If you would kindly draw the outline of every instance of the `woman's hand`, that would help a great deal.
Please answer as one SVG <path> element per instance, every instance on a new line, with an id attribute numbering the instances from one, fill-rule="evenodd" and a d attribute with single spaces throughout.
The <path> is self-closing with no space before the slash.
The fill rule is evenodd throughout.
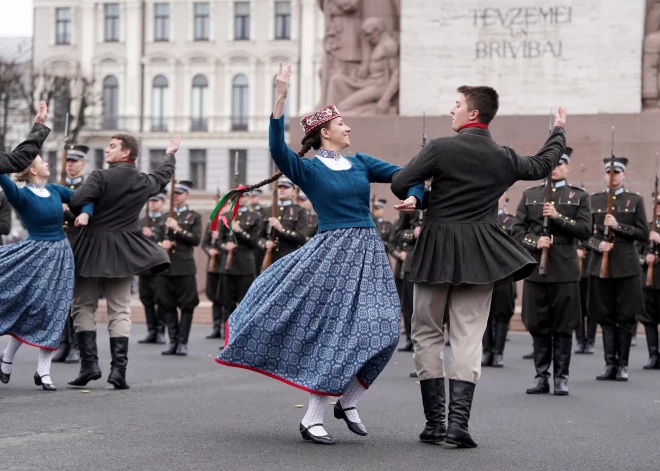
<path id="1" fill-rule="evenodd" d="M 278 119 L 284 115 L 284 106 L 288 93 L 289 80 L 292 73 L 291 63 L 284 69 L 281 61 L 279 64 L 279 71 L 275 79 L 276 85 L 276 95 L 275 104 L 273 110 L 273 118 Z"/>
<path id="2" fill-rule="evenodd" d="M 410 196 L 405 200 L 401 201 L 400 204 L 394 206 L 395 210 L 405 213 L 412 213 L 416 209 L 417 203 L 417 198 L 414 196 Z"/>
<path id="3" fill-rule="evenodd" d="M 81 213 L 75 220 L 74 224 L 76 227 L 83 226 L 87 226 L 88 224 L 89 219 L 90 215 L 87 213 Z"/>

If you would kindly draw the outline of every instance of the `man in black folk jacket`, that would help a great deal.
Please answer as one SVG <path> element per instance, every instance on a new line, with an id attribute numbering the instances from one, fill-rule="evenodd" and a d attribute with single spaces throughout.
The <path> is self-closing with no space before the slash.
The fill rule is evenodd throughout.
<path id="1" fill-rule="evenodd" d="M 494 283 L 500 281 L 514 281 L 530 276 L 536 265 L 534 259 L 501 228 L 497 218 L 498 201 L 505 190 L 518 180 L 537 180 L 547 177 L 563 155 L 565 146 L 564 128 L 567 111 L 561 107 L 556 115 L 554 128 L 542 149 L 533 157 L 520 156 L 512 149 L 498 145 L 491 136 L 488 126 L 497 113 L 499 101 L 496 91 L 489 87 L 466 87 L 459 87 L 455 106 L 451 111 L 455 136 L 431 140 L 392 180 L 392 190 L 403 202 L 394 209 L 408 211 L 416 206 L 415 198 L 406 199 L 409 188 L 433 177 L 433 188 L 428 199 L 428 207 L 412 260 L 410 278 L 414 283 L 414 312 L 412 325 L 415 363 L 421 386 L 422 398 L 427 424 L 420 437 L 423 442 L 438 443 L 443 441 L 463 447 L 477 447 L 469 433 L 468 424 L 474 391 L 481 372 L 482 339 L 487 323 Z M 445 427 L 445 386 L 443 316 L 447 303 L 449 307 L 452 358 L 449 379 L 448 427 Z"/>
<path id="2" fill-rule="evenodd" d="M 94 202 L 94 216 L 75 242 L 73 249 L 76 266 L 76 280 L 74 288 L 72 314 L 81 356 L 81 368 L 78 377 L 68 384 L 75 386 L 85 386 L 89 381 L 99 379 L 102 375 L 98 362 L 95 315 L 98 305 L 99 289 L 103 289 L 103 293 L 108 305 L 108 323 L 112 360 L 108 382 L 118 389 L 129 389 L 126 380 L 127 357 L 131 323 L 130 317 L 131 281 L 134 274 L 157 273 L 169 267 L 169 260 L 166 252 L 143 235 L 139 228 L 139 215 L 149 198 L 162 192 L 172 177 L 176 160 L 174 155 L 178 150 L 180 139 L 176 136 L 170 143 L 162 162 L 153 174 L 140 173 L 136 166 L 139 148 L 137 139 L 131 135 L 119 134 L 112 137 L 109 145 L 105 151 L 105 160 L 110 168 L 93 171 L 71 198 L 69 206 L 76 213 L 87 203 Z"/>

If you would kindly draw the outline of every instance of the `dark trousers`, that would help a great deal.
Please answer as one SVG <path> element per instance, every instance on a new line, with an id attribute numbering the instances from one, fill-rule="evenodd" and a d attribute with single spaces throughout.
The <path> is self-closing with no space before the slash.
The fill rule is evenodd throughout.
<path id="1" fill-rule="evenodd" d="M 157 278 L 157 297 L 159 306 L 163 313 L 167 324 L 170 341 L 171 344 L 187 344 L 192 323 L 194 309 L 199 303 L 196 281 L 195 275 L 171 276 L 159 275 Z M 179 321 L 178 308 L 181 312 L 181 316 Z"/>
<path id="2" fill-rule="evenodd" d="M 557 283 L 540 283 L 525 281 L 524 286 L 522 305 L 522 319 L 525 326 L 533 337 L 540 337 L 555 336 L 571 338 L 574 330 L 580 325 L 580 309 L 579 282 Z"/>
<path id="3" fill-rule="evenodd" d="M 622 330 L 627 330 L 631 332 L 637 316 L 642 314 L 644 309 L 642 288 L 640 282 L 639 276 L 611 279 L 602 279 L 596 276 L 591 276 L 589 283 L 588 303 L 587 307 L 589 312 L 593 315 L 601 326 L 605 328 L 616 328 Z"/>
<path id="4" fill-rule="evenodd" d="M 249 289 L 255 277 L 252 275 L 226 275 L 222 275 L 221 285 L 222 289 L 222 302 L 224 309 L 225 321 L 228 319 L 242 300 Z"/>
<path id="5" fill-rule="evenodd" d="M 487 325 L 482 341 L 482 345 L 484 353 L 492 353 L 501 354 L 503 353 L 510 320 L 514 313 L 515 309 L 515 293 L 513 283 L 498 285 L 494 287 Z"/>
<path id="6" fill-rule="evenodd" d="M 72 347 L 78 348 L 78 346 L 75 334 L 75 330 L 73 325 L 73 321 L 70 315 L 68 315 L 66 321 L 65 326 L 61 334 L 60 341 L 60 346 L 66 348 L 67 350 Z"/>
<path id="7" fill-rule="evenodd" d="M 214 273 L 208 272 L 205 292 L 208 298 L 213 304 L 212 308 L 213 322 L 213 329 L 219 331 L 221 330 L 223 321 L 221 295 L 221 283 L 222 275 L 218 273 Z"/>
<path id="8" fill-rule="evenodd" d="M 580 281 L 580 295 L 581 313 L 580 318 L 581 322 L 579 327 L 576 330 L 576 339 L 578 343 L 583 344 L 587 343 L 592 345 L 595 343 L 595 339 L 597 328 L 597 322 L 594 316 L 590 314 L 587 307 L 588 303 L 588 296 L 589 278 L 582 278 Z"/>
<path id="9" fill-rule="evenodd" d="M 401 280 L 401 309 L 404 319 L 404 325 L 406 337 L 409 341 L 411 338 L 411 330 L 413 310 L 414 284 L 409 280 L 410 272 L 405 272 L 403 280 Z"/>
<path id="10" fill-rule="evenodd" d="M 156 332 L 164 333 L 165 327 L 165 320 L 157 306 L 156 297 L 156 284 L 157 276 L 143 275 L 139 277 L 139 295 L 141 303 L 144 304 L 146 320 L 149 333 Z"/>

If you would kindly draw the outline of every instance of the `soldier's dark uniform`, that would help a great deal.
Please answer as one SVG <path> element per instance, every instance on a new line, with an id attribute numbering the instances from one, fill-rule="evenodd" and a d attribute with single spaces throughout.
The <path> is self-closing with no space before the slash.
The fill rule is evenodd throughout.
<path id="1" fill-rule="evenodd" d="M 270 209 L 263 206 L 259 203 L 249 205 L 250 210 L 259 214 L 262 218 L 264 229 L 267 225 L 268 218 L 271 214 Z M 259 275 L 262 267 L 265 251 L 262 247 L 258 246 L 252 250 L 253 252 L 255 260 L 256 274 Z M 261 188 L 258 188 L 251 191 L 250 194 L 251 197 L 262 196 L 263 192 Z"/>
<path id="2" fill-rule="evenodd" d="M 503 354 L 510 321 L 514 313 L 515 309 L 516 290 L 514 282 L 509 282 L 496 285 L 493 290 L 490 310 L 487 325 L 482 342 L 483 351 L 482 362 L 482 366 L 503 367 Z M 506 213 L 503 208 L 498 211 L 498 222 L 508 235 L 512 235 L 512 229 L 514 221 L 514 216 L 510 214 Z"/>
<path id="3" fill-rule="evenodd" d="M 644 325 L 646 336 L 647 346 L 649 354 L 649 359 L 643 367 L 645 369 L 660 369 L 660 358 L 658 329 L 660 322 L 660 264 L 658 263 L 660 254 L 660 247 L 655 243 L 651 242 L 646 244 L 641 244 L 641 254 L 640 261 L 643 267 L 642 279 L 644 302 L 644 311 L 638 317 L 639 321 Z M 647 285 L 648 264 L 645 257 L 650 254 L 655 255 L 656 259 L 654 263 L 651 284 Z M 660 216 L 656 216 L 656 227 L 660 227 Z"/>
<path id="4" fill-rule="evenodd" d="M 549 234 L 553 242 L 548 252 L 547 275 L 539 275 L 539 265 L 524 282 L 522 309 L 522 319 L 525 326 L 533 337 L 535 369 L 536 373 L 534 385 L 526 390 L 528 394 L 549 393 L 549 367 L 553 365 L 554 395 L 567 395 L 573 331 L 579 326 L 580 307 L 579 288 L 580 275 L 576 244 L 578 240 L 584 240 L 589 237 L 591 226 L 591 213 L 588 193 L 581 188 L 567 184 L 566 180 L 553 182 L 551 202 L 559 215 L 555 220 L 549 219 Z M 538 263 L 541 258 L 542 250 L 537 248 L 537 242 L 542 235 L 543 211 L 545 200 L 545 184 L 525 190 L 518 207 L 512 231 L 513 236 L 527 249 Z M 568 162 L 571 150 L 567 150 L 559 163 Z"/>
<path id="5" fill-rule="evenodd" d="M 305 231 L 306 241 L 308 241 L 318 233 L 318 215 L 310 209 L 305 208 L 306 212 L 305 216 L 306 218 L 306 222 Z M 299 201 L 308 201 L 308 197 L 301 191 L 299 191 L 298 198 Z"/>
<path id="6" fill-rule="evenodd" d="M 582 248 L 585 252 L 582 262 L 582 270 L 580 282 L 581 318 L 581 324 L 576 330 L 576 335 L 577 347 L 574 353 L 581 354 L 593 354 L 596 334 L 598 325 L 594 316 L 589 313 L 588 308 L 588 294 L 589 276 L 588 267 L 591 256 L 591 252 L 581 241 L 578 247 Z"/>
<path id="7" fill-rule="evenodd" d="M 194 256 L 194 247 L 199 245 L 201 241 L 202 225 L 201 215 L 185 206 L 174 208 L 175 217 L 181 229 L 170 235 L 169 228 L 164 239 L 173 239 L 173 245 L 170 251 L 170 266 L 168 270 L 158 275 L 157 286 L 157 297 L 159 308 L 163 311 L 168 330 L 170 346 L 162 355 L 187 355 L 187 345 L 195 307 L 199 304 L 196 280 L 196 268 Z M 193 183 L 189 181 L 179 181 L 176 186 L 175 192 L 189 191 Z M 181 311 L 180 321 L 177 309 Z"/>
<path id="8" fill-rule="evenodd" d="M 3 245 L 2 236 L 8 236 L 11 230 L 12 214 L 12 208 L 2 192 L 0 192 L 0 246 Z"/>
<path id="9" fill-rule="evenodd" d="M 378 230 L 384 245 L 385 249 L 389 254 L 390 251 L 390 237 L 394 226 L 391 222 L 386 220 L 385 218 L 376 216 L 372 213 L 372 219 L 376 225 L 377 230 Z M 386 200 L 382 199 L 376 199 L 373 204 L 374 208 L 380 209 L 384 208 L 386 204 Z"/>
<path id="10" fill-rule="evenodd" d="M 222 337 L 223 311 L 222 305 L 220 297 L 221 293 L 221 283 L 220 254 L 215 255 L 214 266 L 210 266 L 212 258 L 209 254 L 209 250 L 213 248 L 218 249 L 218 239 L 214 241 L 210 222 L 206 227 L 201 246 L 204 251 L 209 257 L 206 268 L 207 275 L 206 282 L 205 293 L 207 297 L 212 303 L 212 307 L 213 329 L 211 334 L 205 338 L 212 339 L 218 339 Z M 218 229 L 223 224 L 219 223 Z"/>
<path id="11" fill-rule="evenodd" d="M 54 362 L 77 363 L 80 359 L 80 354 L 71 315 L 67 319 L 65 327 L 61 335 L 59 347 L 52 360 Z M 63 229 L 72 247 L 83 229 L 74 225 L 76 217 L 68 208 L 64 213 L 63 222 Z M 67 160 L 79 161 L 84 159 L 90 148 L 82 145 L 68 145 L 66 150 L 67 152 Z M 84 181 L 83 175 L 72 179 L 68 175 L 65 179 L 64 186 L 74 191 L 80 187 Z"/>
<path id="12" fill-rule="evenodd" d="M 218 263 L 221 277 L 221 298 L 224 309 L 224 322 L 228 319 L 242 300 L 256 277 L 254 254 L 253 249 L 257 246 L 263 227 L 263 220 L 259 214 L 251 211 L 246 207 L 241 207 L 236 217 L 242 230 L 238 232 L 231 231 L 223 224 L 219 226 L 218 248 L 220 252 Z M 227 249 L 227 242 L 237 243 L 237 247 L 232 251 L 231 265 L 228 264 L 229 253 Z"/>
<path id="13" fill-rule="evenodd" d="M 645 214 L 643 197 L 628 191 L 623 187 L 614 190 L 613 215 L 619 225 L 618 229 L 612 231 L 612 248 L 609 254 L 609 272 L 607 278 L 599 277 L 603 257 L 599 249 L 600 243 L 605 240 L 604 231 L 604 222 L 607 212 L 608 191 L 592 194 L 591 201 L 593 220 L 593 234 L 586 244 L 592 251 L 589 267 L 589 290 L 588 311 L 595 316 L 602 329 L 606 369 L 597 379 L 627 381 L 628 377 L 628 362 L 633 325 L 636 317 L 643 311 L 643 297 L 640 280 L 641 269 L 633 241 L 647 243 L 649 232 Z M 624 172 L 628 159 L 620 157 L 615 159 L 615 170 Z M 604 159 L 608 171 L 610 159 Z"/>
<path id="14" fill-rule="evenodd" d="M 138 343 L 157 344 L 165 344 L 165 321 L 163 315 L 156 302 L 156 286 L 158 275 L 139 275 L 139 294 L 140 300 L 144 307 L 148 333 L 147 337 L 138 341 Z M 166 228 L 165 223 L 167 215 L 161 212 L 153 213 L 147 209 L 147 213 L 140 221 L 140 231 L 144 227 L 148 227 L 153 234 L 148 238 L 152 241 L 157 243 L 163 239 Z M 164 201 L 166 197 L 166 191 L 149 199 L 151 201 Z"/>
<path id="15" fill-rule="evenodd" d="M 281 231 L 272 230 L 271 238 L 276 245 L 272 253 L 274 262 L 302 247 L 308 239 L 306 235 L 307 220 L 306 216 L 307 210 L 296 204 L 291 200 L 279 201 L 278 218 L 283 226 Z M 268 240 L 268 221 L 266 218 L 262 233 L 258 245 L 262 250 L 266 251 L 266 240 Z M 287 177 L 281 177 L 278 183 L 278 187 L 283 185 L 296 187 Z M 266 209 L 267 216 L 271 214 L 270 209 Z"/>

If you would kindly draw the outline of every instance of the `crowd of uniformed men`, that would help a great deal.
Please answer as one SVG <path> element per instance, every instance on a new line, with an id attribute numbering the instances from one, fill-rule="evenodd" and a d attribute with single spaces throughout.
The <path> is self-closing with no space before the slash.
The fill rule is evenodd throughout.
<path id="1" fill-rule="evenodd" d="M 593 354 L 597 324 L 602 328 L 606 370 L 596 379 L 627 381 L 629 352 L 638 321 L 644 325 L 650 358 L 643 369 L 660 369 L 660 354 L 658 350 L 658 325 L 660 321 L 660 270 L 655 270 L 650 285 L 646 282 L 648 266 L 656 264 L 660 236 L 649 228 L 642 196 L 624 188 L 628 158 L 614 158 L 613 212 L 607 214 L 608 190 L 590 195 L 582 188 L 568 183 L 572 150 L 568 148 L 552 175 L 551 199 L 547 201 L 545 184 L 529 188 L 524 192 L 514 215 L 507 212 L 508 198 L 504 194 L 499 202 L 498 223 L 540 262 L 543 251 L 547 249 L 546 274 L 539 273 L 539 268 L 525 280 L 522 298 L 522 320 L 533 339 L 534 383 L 526 392 L 532 394 L 548 393 L 550 389 L 551 365 L 555 395 L 567 395 L 573 331 L 577 341 L 576 353 Z M 238 216 L 230 231 L 223 223 L 213 233 L 208 222 L 204 228 L 201 215 L 187 205 L 192 182 L 179 180 L 174 189 L 174 218 L 164 212 L 166 193 L 151 198 L 139 230 L 170 252 L 171 267 L 163 274 L 139 277 L 139 296 L 144 305 L 149 334 L 140 343 L 167 344 L 165 330 L 170 343 L 162 355 L 185 355 L 195 307 L 199 304 L 194 249 L 199 244 L 208 256 L 206 294 L 213 307 L 213 330 L 207 338 L 223 339 L 225 323 L 262 269 L 265 257 L 273 262 L 301 247 L 318 231 L 318 219 L 307 197 L 285 176 L 278 181 L 276 209 L 261 206 L 262 192 L 259 188 L 241 198 Z M 400 351 L 412 351 L 411 331 L 413 284 L 409 279 L 411 255 L 423 223 L 424 211 L 403 214 L 394 223 L 385 219 L 386 199 L 373 199 L 372 216 L 387 251 L 393 259 L 393 271 L 400 298 L 406 341 Z M 503 280 L 494 290 L 489 321 L 483 340 L 482 366 L 501 367 L 508 328 L 515 309 L 516 289 L 514 284 Z M 72 146 L 68 152 L 66 185 L 75 190 L 83 181 L 84 158 L 89 149 L 84 146 Z M 76 362 L 79 358 L 72 327 L 68 325 L 63 334 L 60 348 L 54 361 Z M 64 229 L 72 243 L 78 231 L 73 225 L 73 215 L 65 213 Z M 604 252 L 609 252 L 609 268 L 606 278 L 600 272 Z M 609 172 L 612 159 L 604 159 L 605 183 L 609 184 Z M 654 215 L 660 221 L 660 204 L 655 204 Z M 431 191 L 431 181 L 426 181 L 426 190 Z M 609 243 L 605 234 L 612 231 Z"/>

